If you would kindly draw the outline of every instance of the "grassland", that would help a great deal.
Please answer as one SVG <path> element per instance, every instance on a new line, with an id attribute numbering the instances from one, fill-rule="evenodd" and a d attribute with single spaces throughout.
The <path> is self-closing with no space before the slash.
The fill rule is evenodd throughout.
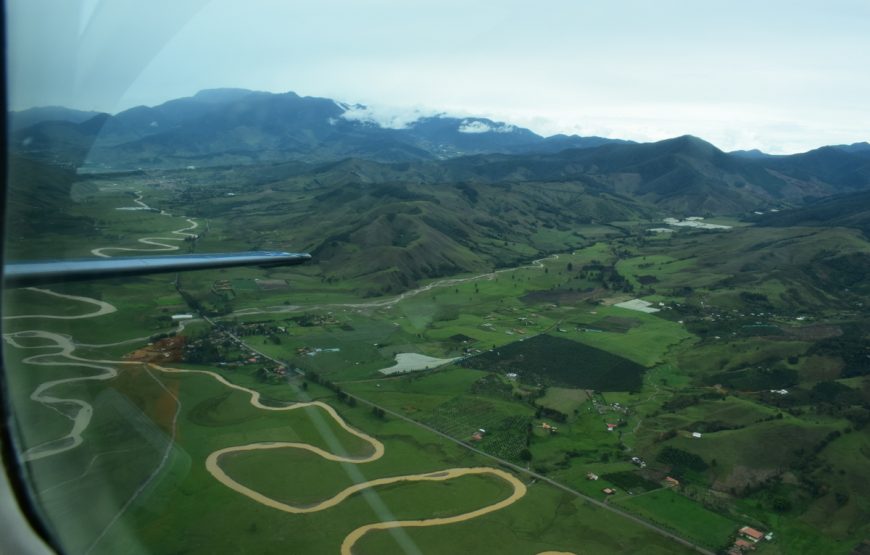
<path id="1" fill-rule="evenodd" d="M 184 461 L 177 461 L 148 498 L 124 519 L 126 524 L 138 530 L 137 540 L 152 549 L 175 548 L 220 551 L 244 547 L 267 553 L 282 551 L 292 541 L 295 549 L 318 552 L 336 551 L 342 537 L 357 526 L 385 518 L 409 519 L 448 515 L 475 508 L 504 496 L 504 484 L 484 478 L 465 478 L 442 484 L 414 484 L 381 488 L 351 498 L 333 509 L 296 518 L 261 507 L 215 483 L 200 464 L 180 467 Z M 376 419 L 364 408 L 342 410 L 352 423 L 384 440 L 387 456 L 366 466 L 330 464 L 290 450 L 259 454 L 236 455 L 228 461 L 227 470 L 245 483 L 303 503 L 320 499 L 355 481 L 406 472 L 481 464 L 470 452 L 400 421 Z M 245 441 L 295 438 L 324 446 L 333 434 L 350 453 L 355 446 L 335 430 L 324 436 L 305 412 L 270 415 L 252 409 L 241 394 L 228 394 L 211 379 L 196 376 L 160 377 L 166 384 L 177 382 L 182 407 L 177 440 L 178 448 L 195 461 L 218 445 Z M 580 510 L 587 525 L 597 521 L 610 532 L 599 530 L 593 541 L 630 550 L 648 541 L 664 550 L 668 543 L 647 531 L 627 523 L 619 534 L 608 523 L 610 518 L 584 508 Z M 527 520 L 539 512 L 546 500 L 561 496 L 546 486 L 537 486 L 508 517 L 511 521 Z M 451 535 L 451 543 L 474 545 L 480 535 L 491 532 L 486 518 L 475 526 L 456 525 L 440 531 Z M 100 543 L 100 552 L 114 552 L 130 547 L 134 538 L 124 535 L 125 526 L 117 526 Z M 525 541 L 539 551 L 554 542 L 569 546 L 573 540 L 567 525 L 557 533 L 539 538 L 528 537 Z M 492 542 L 511 550 L 509 538 L 491 538 Z M 204 421 L 200 413 L 205 404 L 211 417 Z M 397 538 L 411 537 L 411 532 L 402 531 Z"/>
<path id="2" fill-rule="evenodd" d="M 821 341 L 860 346 L 861 333 L 849 331 L 866 316 L 855 288 L 829 286 L 835 273 L 827 261 L 852 252 L 870 252 L 866 240 L 850 230 L 739 228 L 724 234 L 687 232 L 656 241 L 638 233 L 648 222 L 624 221 L 616 227 L 581 223 L 530 230 L 527 237 L 475 236 L 469 240 L 493 258 L 509 252 L 501 269 L 463 248 L 451 251 L 459 264 L 428 273 L 419 270 L 435 231 L 414 226 L 411 216 L 385 210 L 367 230 L 333 237 L 339 254 L 368 236 L 405 242 L 386 255 L 396 268 L 367 274 L 373 268 L 354 250 L 345 275 L 327 261 L 337 254 L 321 250 L 322 263 L 290 269 L 237 269 L 185 274 L 180 288 L 219 322 L 236 330 L 263 322 L 286 331 L 243 335 L 245 343 L 285 363 L 291 373 L 285 381 L 263 381 L 260 363 L 218 367 L 219 359 L 178 367 L 214 370 L 232 383 L 259 391 L 268 404 L 314 399 L 329 402 L 354 426 L 384 441 L 386 456 L 366 465 L 331 463 L 293 449 L 234 454 L 225 460 L 227 473 L 246 485 L 290 502 L 313 503 L 353 483 L 380 477 L 493 463 L 444 438 L 393 417 L 379 418 L 367 407 L 342 402 L 337 392 L 299 374 L 317 375 L 339 388 L 510 461 L 518 462 L 591 497 L 604 501 L 603 486 L 621 490 L 610 502 L 711 549 L 718 549 L 744 523 L 775 532 L 776 540 L 763 546 L 762 553 L 846 553 L 868 534 L 870 492 L 866 491 L 868 389 L 866 375 L 845 373 L 853 362 Z M 95 416 L 81 447 L 29 465 L 49 515 L 67 523 L 80 498 L 94 499 L 88 526 L 60 525 L 57 533 L 76 551 L 88 548 L 140 487 L 145 487 L 100 540 L 94 552 L 168 551 L 173 552 L 335 552 L 348 531 L 375 520 L 454 515 L 504 498 L 504 484 L 484 477 L 376 488 L 329 510 L 297 518 L 272 511 L 220 485 L 206 472 L 203 460 L 217 448 L 260 441 L 298 441 L 361 456 L 368 447 L 330 423 L 315 409 L 282 413 L 254 410 L 244 395 L 203 376 L 152 375 L 139 368 L 128 367 L 108 383 L 80 381 L 58 386 L 52 393 L 92 402 Z M 499 512 L 457 525 L 366 534 L 356 549 L 377 554 L 415 545 L 426 551 L 526 553 L 549 549 L 582 552 L 678 552 L 678 544 L 537 482 L 521 501 Z M 81 357 L 115 359 L 172 328 L 169 315 L 192 310 L 168 277 L 61 285 L 55 291 L 111 302 L 119 311 L 89 320 L 4 320 L 4 332 L 38 329 L 74 336 Z M 134 246 L 138 237 L 158 235 L 185 225 L 182 218 L 114 210 L 131 202 L 131 192 L 145 188 L 148 202 L 177 214 L 191 183 L 138 177 L 109 188 L 105 182 L 82 186 L 72 211 L 97 223 L 91 236 L 55 237 L 59 245 L 33 244 L 46 257 L 62 251 L 84 255 L 97 246 Z M 201 212 L 209 217 L 207 230 L 192 247 L 201 252 L 251 248 L 308 248 L 318 245 L 304 232 L 278 233 L 299 208 L 273 207 L 276 195 L 298 194 L 304 206 L 318 195 L 289 182 L 227 198 L 238 184 L 225 176 L 215 191 L 200 190 Z M 24 365 L 21 360 L 40 351 L 6 348 L 11 390 L 27 447 L 57 438 L 69 427 L 68 415 L 27 399 L 46 380 L 89 375 L 85 367 Z M 5 292 L 4 314 L 81 314 L 95 307 L 21 290 Z M 402 352 L 465 358 L 460 365 L 389 379 L 377 373 Z M 682 469 L 680 490 L 655 489 L 675 468 L 657 457 L 668 447 L 701 459 L 704 469 Z M 631 297 L 659 303 L 660 313 L 644 314 L 612 306 Z M 195 323 L 183 333 L 189 339 L 218 340 L 213 327 Z M 288 288 L 260 289 L 255 279 L 287 280 Z M 213 292 L 216 281 L 230 283 L 231 291 Z M 247 352 L 235 345 L 226 352 L 239 358 Z M 389 235 L 401 227 L 409 236 Z"/>
<path id="3" fill-rule="evenodd" d="M 694 501 L 690 500 L 670 489 L 664 489 L 644 494 L 631 496 L 620 495 L 616 502 L 620 507 L 639 514 L 655 522 L 671 527 L 683 536 L 689 538 L 711 549 L 720 549 L 727 546 L 736 529 L 740 527 L 740 522 L 700 507 Z"/>
<path id="4" fill-rule="evenodd" d="M 589 398 L 589 394 L 588 390 L 556 387 L 548 387 L 544 396 L 537 401 L 541 406 L 553 409 L 564 414 L 572 414 L 582 406 Z"/>

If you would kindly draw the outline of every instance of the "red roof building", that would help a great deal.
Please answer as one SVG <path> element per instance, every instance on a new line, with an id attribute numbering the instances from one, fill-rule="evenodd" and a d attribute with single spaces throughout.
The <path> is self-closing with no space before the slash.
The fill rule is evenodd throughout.
<path id="1" fill-rule="evenodd" d="M 757 542 L 764 538 L 764 534 L 757 530 L 748 526 L 744 526 L 739 530 L 739 534 L 754 542 Z"/>

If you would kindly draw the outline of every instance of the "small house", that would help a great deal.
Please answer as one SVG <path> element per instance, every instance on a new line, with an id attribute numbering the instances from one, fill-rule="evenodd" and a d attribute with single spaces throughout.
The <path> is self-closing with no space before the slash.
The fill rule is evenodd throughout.
<path id="1" fill-rule="evenodd" d="M 676 479 L 672 477 L 669 476 L 664 479 L 664 481 L 667 487 L 676 487 L 680 485 L 680 482 Z"/>
<path id="2" fill-rule="evenodd" d="M 603 487 L 602 492 L 608 495 L 612 495 L 616 493 L 616 490 L 611 488 L 604 488 Z"/>
<path id="3" fill-rule="evenodd" d="M 742 536 L 747 539 L 748 539 L 754 543 L 760 542 L 759 541 L 764 538 L 764 534 L 757 530 L 748 526 L 744 526 L 737 532 Z"/>
<path id="4" fill-rule="evenodd" d="M 588 472 L 586 476 L 587 478 L 587 480 L 593 481 L 597 481 L 599 478 L 600 477 L 596 474 L 592 472 Z"/>

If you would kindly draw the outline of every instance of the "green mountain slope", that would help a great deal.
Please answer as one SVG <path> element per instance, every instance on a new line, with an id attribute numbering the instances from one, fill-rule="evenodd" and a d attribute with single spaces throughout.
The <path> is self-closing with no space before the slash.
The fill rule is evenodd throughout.
<path id="1" fill-rule="evenodd" d="M 454 182 L 427 183 L 421 169 L 406 167 L 404 172 L 389 165 L 353 160 L 306 172 L 297 167 L 288 167 L 283 177 L 275 167 L 269 170 L 272 180 L 259 180 L 258 172 L 249 167 L 242 177 L 236 171 L 228 181 L 224 172 L 215 172 L 204 179 L 209 185 L 185 191 L 170 209 L 184 209 L 188 214 L 223 222 L 244 248 L 299 248 L 313 253 L 325 280 L 361 279 L 371 285 L 371 294 L 402 290 L 424 279 L 514 265 L 540 257 L 542 253 L 563 251 L 589 241 L 583 237 L 583 227 L 602 222 L 654 217 L 655 209 L 610 192 L 591 181 L 492 183 Z M 259 184 L 239 188 L 238 179 Z M 412 174 L 419 179 L 405 179 Z M 226 191 L 234 192 L 230 200 Z"/>
<path id="2" fill-rule="evenodd" d="M 802 226 L 825 227 L 843 227 L 859 229 L 870 238 L 870 191 L 837 196 L 823 199 L 800 208 L 766 215 L 756 218 L 758 225 L 770 227 Z"/>

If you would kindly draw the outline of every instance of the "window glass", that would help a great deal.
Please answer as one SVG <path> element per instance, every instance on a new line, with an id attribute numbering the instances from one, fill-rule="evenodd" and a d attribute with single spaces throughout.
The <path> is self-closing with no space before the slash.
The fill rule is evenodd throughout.
<path id="1" fill-rule="evenodd" d="M 688 2 L 364 2 L 135 2 L 16 0 L 7 4 L 8 125 L 2 338 L 10 480 L 20 486 L 49 543 L 65 553 L 705 553 L 860 553 L 870 534 L 867 424 L 870 419 L 870 153 L 867 6 L 857 2 L 700 5 Z"/>

